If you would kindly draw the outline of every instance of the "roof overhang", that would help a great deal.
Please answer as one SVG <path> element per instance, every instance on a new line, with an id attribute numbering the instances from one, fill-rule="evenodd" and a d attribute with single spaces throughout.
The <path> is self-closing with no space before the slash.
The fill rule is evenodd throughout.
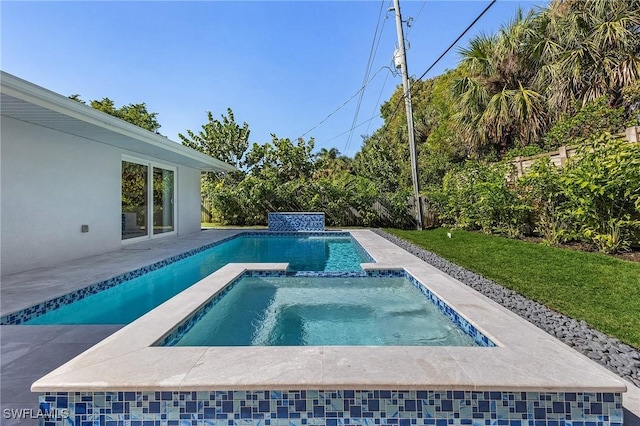
<path id="1" fill-rule="evenodd" d="M 0 71 L 0 109 L 1 115 L 73 135 L 96 142 L 113 146 L 134 153 L 162 161 L 188 166 L 203 171 L 228 172 L 238 170 L 233 166 L 176 142 L 100 111 L 2 71 Z"/>

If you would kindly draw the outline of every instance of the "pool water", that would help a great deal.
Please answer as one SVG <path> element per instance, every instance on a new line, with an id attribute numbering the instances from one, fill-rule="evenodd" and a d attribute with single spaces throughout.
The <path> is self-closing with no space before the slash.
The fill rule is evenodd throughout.
<path id="1" fill-rule="evenodd" d="M 405 278 L 381 277 L 332 278 L 328 277 L 290 277 L 243 277 L 178 339 L 172 339 L 173 346 L 281 346 L 362 345 L 451 346 L 477 346 L 476 342 L 446 316 L 412 284 Z"/>
<path id="2" fill-rule="evenodd" d="M 204 251 L 145 274 L 141 276 L 45 313 L 29 320 L 24 324 L 37 325 L 66 324 L 128 324 L 175 295 L 229 263 L 276 262 L 289 262 L 289 271 L 361 271 L 360 263 L 370 261 L 354 243 L 350 236 L 275 236 L 265 235 L 240 236 Z"/>

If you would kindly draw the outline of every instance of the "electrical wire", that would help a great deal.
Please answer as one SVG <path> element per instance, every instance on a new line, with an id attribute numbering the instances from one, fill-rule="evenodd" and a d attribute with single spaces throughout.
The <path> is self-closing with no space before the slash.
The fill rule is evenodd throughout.
<path id="1" fill-rule="evenodd" d="M 377 118 L 379 118 L 379 114 L 375 114 L 375 115 L 351 128 L 331 138 L 326 140 L 326 142 L 329 142 L 334 140 L 350 132 L 355 128 L 361 127 L 365 124 L 369 123 L 373 120 Z"/>
<path id="2" fill-rule="evenodd" d="M 417 21 L 425 6 L 427 2 L 426 0 L 425 0 L 420 8 L 418 13 L 414 19 L 413 17 L 413 21 L 415 22 Z M 413 27 L 414 26 L 412 26 L 407 29 L 405 36 L 408 37 Z"/>
<path id="3" fill-rule="evenodd" d="M 377 51 L 381 37 L 387 18 L 386 13 L 381 28 L 380 23 L 383 16 L 384 6 L 386 0 L 382 0 L 380 6 L 378 19 L 375 30 L 369 55 L 368 61 L 363 80 L 363 86 L 368 79 Z M 346 142 L 343 152 L 347 151 L 353 136 L 353 131 L 355 128 L 365 91 L 363 89 L 360 93 L 352 123 L 352 127 Z"/>
<path id="4" fill-rule="evenodd" d="M 417 80 L 422 80 L 426 75 L 458 42 L 482 17 L 496 2 L 498 0 L 492 0 L 486 7 L 466 28 L 450 45 L 427 69 Z M 302 137 L 321 125 L 329 118 L 340 110 L 349 102 L 365 89 L 366 85 L 370 83 L 381 70 L 389 67 L 382 67 L 374 75 L 359 91 L 346 101 L 337 109 L 329 115 L 317 125 L 306 132 L 300 137 Z M 370 122 L 379 115 L 374 115 L 369 119 L 357 125 L 353 125 L 350 129 L 343 132 L 327 140 L 327 142 L 331 141 L 347 133 L 351 132 L 356 128 Z M 399 108 L 404 98 L 404 94 L 398 100 L 391 116 L 388 120 L 388 122 L 394 121 L 393 120 L 399 111 Z M 382 131 L 378 137 L 379 142 L 384 139 L 386 141 L 385 132 L 386 130 L 383 125 Z M 415 86 L 410 87 L 409 95 L 410 94 Z M 418 17 L 422 10 L 421 8 Z"/>
<path id="5" fill-rule="evenodd" d="M 481 18 L 496 2 L 498 0 L 492 0 L 490 4 L 477 16 L 474 20 L 456 39 L 436 60 L 432 65 L 428 67 L 426 71 L 417 79 L 421 80 L 457 43 Z"/>
<path id="6" fill-rule="evenodd" d="M 375 105 L 373 114 L 376 114 L 376 112 L 381 104 L 381 100 L 384 90 L 386 86 L 387 80 L 389 76 L 389 74 L 387 74 L 384 81 L 377 100 L 376 105 Z M 367 126 L 367 127 L 364 134 L 368 134 L 369 130 L 369 126 Z M 369 124 L 370 122 L 372 120 L 369 120 Z"/>
<path id="7" fill-rule="evenodd" d="M 331 117 L 337 113 L 340 110 L 346 106 L 346 105 L 363 91 L 383 69 L 387 69 L 389 68 L 384 66 L 379 69 L 375 73 L 368 82 L 367 82 L 353 95 L 335 110 L 326 117 L 316 125 L 298 137 L 302 138 L 312 131 L 319 127 Z"/>

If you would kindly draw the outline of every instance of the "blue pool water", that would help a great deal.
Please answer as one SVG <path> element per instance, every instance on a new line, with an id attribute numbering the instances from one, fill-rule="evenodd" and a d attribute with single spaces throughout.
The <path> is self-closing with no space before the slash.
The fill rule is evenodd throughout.
<path id="1" fill-rule="evenodd" d="M 172 340 L 171 344 L 177 346 L 267 346 L 374 345 L 440 346 L 477 346 L 476 342 L 405 278 L 388 277 L 329 278 L 325 277 L 243 277 L 180 336 Z"/>
<path id="2" fill-rule="evenodd" d="M 25 324 L 41 325 L 56 324 L 126 324 L 131 322 L 175 295 L 228 263 L 235 262 L 289 262 L 289 271 L 361 271 L 360 263 L 369 261 L 353 242 L 351 237 L 319 236 L 270 236 L 250 235 L 238 237 L 199 253 L 145 274 L 141 276 L 30 319 Z"/>

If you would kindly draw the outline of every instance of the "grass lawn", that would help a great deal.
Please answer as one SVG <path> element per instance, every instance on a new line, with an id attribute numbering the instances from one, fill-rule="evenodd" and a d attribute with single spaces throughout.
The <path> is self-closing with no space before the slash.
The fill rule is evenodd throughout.
<path id="1" fill-rule="evenodd" d="M 409 231 L 390 229 L 386 231 L 424 248 L 557 311 L 579 320 L 584 320 L 593 327 L 640 349 L 640 263 L 622 260 L 602 254 L 576 251 L 478 233 L 441 228 L 427 231 Z M 452 238 L 448 238 L 447 232 L 452 232 Z"/>

